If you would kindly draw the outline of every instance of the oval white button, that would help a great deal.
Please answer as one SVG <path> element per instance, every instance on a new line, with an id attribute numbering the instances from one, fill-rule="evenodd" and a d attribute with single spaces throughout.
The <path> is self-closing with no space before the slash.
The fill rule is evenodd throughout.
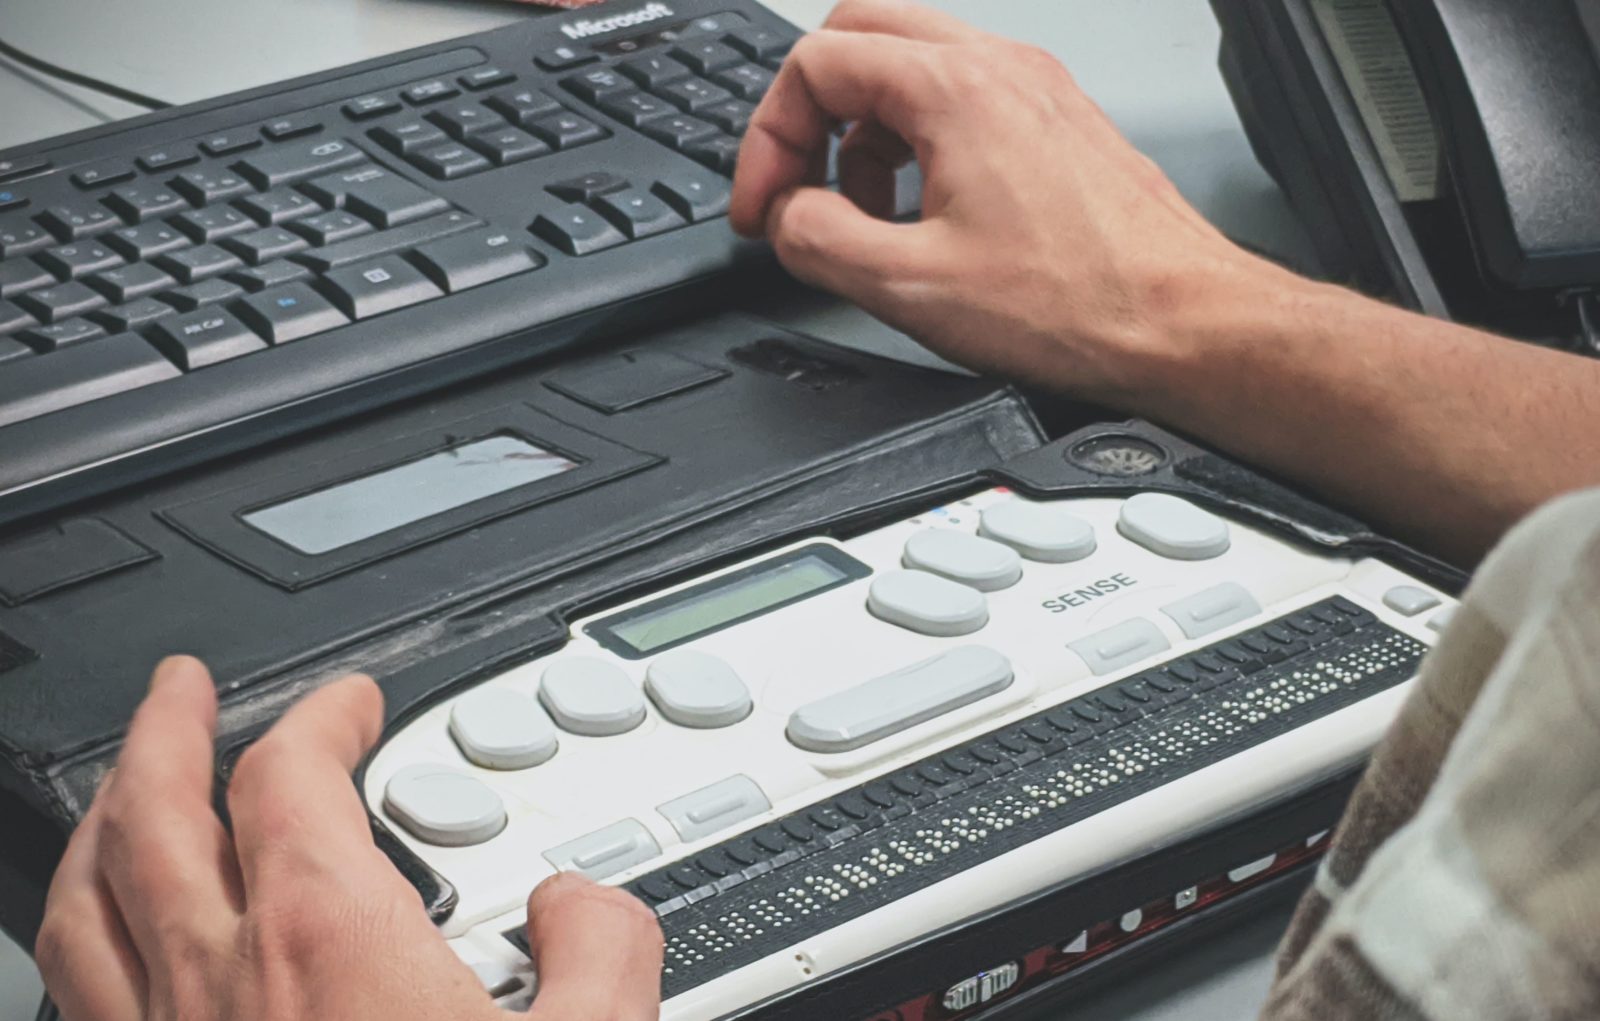
<path id="1" fill-rule="evenodd" d="M 501 770 L 521 770 L 541 764 L 554 755 L 558 747 L 558 733 L 544 710 L 530 697 L 506 688 L 488 685 L 460 697 L 452 706 L 449 727 L 452 736 L 466 757 L 474 763 L 485 768 Z"/>
<path id="2" fill-rule="evenodd" d="M 930 528 L 914 534 L 906 543 L 903 554 L 904 566 L 933 573 L 984 592 L 998 591 L 1014 585 L 1020 580 L 1022 571 L 1020 558 L 1016 551 L 1005 545 L 949 528 Z"/>
<path id="3" fill-rule="evenodd" d="M 1065 563 L 1083 559 L 1095 551 L 1097 542 L 1093 527 L 1087 521 L 1058 507 L 1047 506 L 1019 499 L 1012 499 L 986 508 L 981 515 L 979 534 L 1012 547 L 1029 560 L 1047 563 Z"/>
<path id="4" fill-rule="evenodd" d="M 1230 533 L 1227 521 L 1180 498 L 1160 493 L 1142 493 L 1127 499 L 1122 506 L 1118 524 L 1118 531 L 1132 541 L 1164 557 L 1187 561 L 1210 559 L 1225 553 L 1230 547 Z"/>
<path id="5" fill-rule="evenodd" d="M 620 667 L 608 661 L 592 657 L 574 657 L 555 662 L 546 668 L 541 678 L 540 699 L 561 728 L 572 733 L 589 736 L 611 736 L 631 731 L 645 719 L 645 704 L 640 690 Z"/>
<path id="6" fill-rule="evenodd" d="M 503 803 L 495 792 L 475 778 L 440 765 L 419 764 L 403 768 L 392 777 L 385 788 L 384 806 L 389 815 L 420 840 L 440 846 L 469 846 L 489 840 L 504 829 L 507 819 Z"/>
<path id="7" fill-rule="evenodd" d="M 728 726 L 744 719 L 752 711 L 752 701 L 747 687 L 735 671 L 722 659 L 696 650 L 684 649 L 665 654 L 655 659 L 646 672 L 646 690 L 664 716 L 676 724 L 698 728 L 714 728 Z"/>
<path id="8" fill-rule="evenodd" d="M 972 633 L 982 628 L 988 621 L 987 601 L 982 593 L 970 587 L 921 571 L 899 570 L 881 573 L 870 586 L 867 604 L 869 612 L 886 621 L 922 634 L 939 637 L 950 637 Z"/>

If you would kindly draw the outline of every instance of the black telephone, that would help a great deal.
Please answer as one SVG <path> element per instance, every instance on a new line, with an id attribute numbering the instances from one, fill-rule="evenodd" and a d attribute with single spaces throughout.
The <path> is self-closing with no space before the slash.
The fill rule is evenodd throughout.
<path id="1" fill-rule="evenodd" d="M 1306 219 L 1330 275 L 1418 308 L 1544 343 L 1600 353 L 1600 0 L 1212 0 L 1224 31 L 1223 70 L 1258 155 Z"/>

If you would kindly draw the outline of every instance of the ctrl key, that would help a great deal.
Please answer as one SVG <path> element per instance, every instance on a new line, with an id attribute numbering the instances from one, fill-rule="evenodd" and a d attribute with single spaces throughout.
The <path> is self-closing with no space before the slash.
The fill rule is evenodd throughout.
<path id="1" fill-rule="evenodd" d="M 419 764 L 403 768 L 390 779 L 385 788 L 383 809 L 398 823 L 420 841 L 440 846 L 463 847 L 482 843 L 499 834 L 508 823 L 505 808 L 500 796 L 479 780 L 442 765 Z"/>

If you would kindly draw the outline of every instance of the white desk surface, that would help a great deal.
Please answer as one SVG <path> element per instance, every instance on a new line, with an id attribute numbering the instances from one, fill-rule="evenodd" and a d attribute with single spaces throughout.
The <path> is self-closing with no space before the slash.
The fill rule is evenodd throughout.
<path id="1" fill-rule="evenodd" d="M 171 102 L 194 101 L 493 27 L 524 16 L 521 8 L 491 0 L 20 0 L 7 11 L 3 34 L 10 43 L 44 58 Z M 996 32 L 1027 39 L 1057 53 L 1127 134 L 1171 176 L 1185 195 L 1232 237 L 1295 265 L 1312 266 L 1309 244 L 1281 194 L 1254 161 L 1217 69 L 1218 31 L 1205 0 L 934 0 L 934 4 Z M 1060 1021 L 1237 1021 L 1254 1016 L 1270 978 L 1271 952 L 1288 916 L 1275 912 L 1225 934 L 1206 947 L 1186 953 L 1141 980 L 1086 999 Z M 133 107 L 32 75 L 0 60 L 0 148 L 136 114 Z M 822 336 L 922 360 L 915 345 L 853 311 L 822 303 L 803 313 L 796 325 Z M 37 1002 L 39 981 L 20 952 L 0 937 L 0 1021 L 30 1021 Z M 766 0 L 769 6 L 806 28 L 820 24 L 833 0 Z"/>

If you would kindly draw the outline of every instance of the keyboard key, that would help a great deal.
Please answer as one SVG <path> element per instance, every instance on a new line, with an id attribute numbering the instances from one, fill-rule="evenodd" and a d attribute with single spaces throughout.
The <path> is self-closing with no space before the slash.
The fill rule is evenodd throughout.
<path id="1" fill-rule="evenodd" d="M 45 358 L 8 363 L 6 371 L 0 373 L 0 427 L 179 376 L 179 370 L 137 335 L 120 334 L 69 348 Z"/>
<path id="2" fill-rule="evenodd" d="M 671 57 L 662 55 L 636 57 L 622 62 L 618 69 L 643 88 L 652 91 L 661 86 L 689 76 L 691 72 L 687 66 Z"/>
<path id="3" fill-rule="evenodd" d="M 556 149 L 563 150 L 592 142 L 607 137 L 607 132 L 588 119 L 569 112 L 564 112 L 538 120 L 529 126 L 531 131 Z"/>
<path id="4" fill-rule="evenodd" d="M 261 145 L 261 140 L 254 135 L 244 131 L 228 131 L 214 134 L 200 142 L 200 149 L 209 156 L 218 157 L 252 149 Z"/>
<path id="5" fill-rule="evenodd" d="M 149 263 L 136 263 L 131 265 L 109 270 L 86 281 L 90 286 L 99 291 L 114 303 L 123 304 L 168 288 L 175 285 L 173 278 Z"/>
<path id="6" fill-rule="evenodd" d="M 466 230 L 485 226 L 482 222 L 464 213 L 455 211 L 408 224 L 387 231 L 370 234 L 297 254 L 292 259 L 320 273 L 373 259 L 379 256 L 404 250 Z"/>
<path id="7" fill-rule="evenodd" d="M 106 332 L 101 326 L 85 318 L 72 318 L 53 324 L 31 327 L 18 334 L 19 338 L 41 352 L 48 353 L 105 336 Z"/>
<path id="8" fill-rule="evenodd" d="M 737 50 L 718 40 L 698 40 L 685 43 L 674 49 L 671 55 L 697 73 L 703 75 L 710 75 L 744 63 L 746 58 Z"/>
<path id="9" fill-rule="evenodd" d="M 434 177 L 445 180 L 455 179 L 492 167 L 490 161 L 472 148 L 459 144 L 449 144 L 413 154 L 410 161 Z"/>
<path id="10" fill-rule="evenodd" d="M 448 293 L 454 293 L 513 275 L 538 269 L 545 264 L 543 259 L 505 233 L 491 230 L 481 230 L 455 236 L 419 247 L 413 256 L 426 276 Z"/>
<path id="11" fill-rule="evenodd" d="M 713 80 L 740 98 L 752 102 L 759 102 L 770 89 L 775 79 L 774 72 L 753 64 L 745 64 L 724 71 L 716 75 Z"/>
<path id="12" fill-rule="evenodd" d="M 121 228 L 105 238 L 105 243 L 131 261 L 144 261 L 166 252 L 189 246 L 192 242 L 175 228 L 163 223 L 152 223 L 130 228 Z"/>
<path id="13" fill-rule="evenodd" d="M 267 227 L 230 238 L 222 242 L 222 246 L 253 266 L 277 259 L 309 247 L 310 241 L 281 227 Z"/>
<path id="14" fill-rule="evenodd" d="M 601 171 L 584 175 L 580 177 L 558 182 L 547 187 L 550 193 L 566 201 L 587 203 L 600 196 L 623 190 L 629 187 L 629 181 L 613 173 Z"/>
<path id="15" fill-rule="evenodd" d="M 607 67 L 597 67 L 564 79 L 562 85 L 570 92 L 591 103 L 597 103 L 605 96 L 633 89 L 633 84 L 615 70 Z"/>
<path id="16" fill-rule="evenodd" d="M 239 207 L 261 224 L 270 226 L 324 212 L 322 205 L 300 192 L 287 188 L 277 188 L 258 195 L 253 195 L 238 202 Z"/>
<path id="17" fill-rule="evenodd" d="M 220 304 L 240 296 L 243 292 L 240 286 L 225 279 L 213 278 L 186 287 L 171 289 L 161 294 L 161 299 L 181 311 L 187 312 L 196 310 L 208 305 Z"/>
<path id="18" fill-rule="evenodd" d="M 680 150 L 684 149 L 689 143 L 718 135 L 716 127 L 699 119 L 683 115 L 674 116 L 651 121 L 641 129 L 646 135 Z"/>
<path id="19" fill-rule="evenodd" d="M 199 157 L 193 146 L 180 144 L 149 152 L 139 157 L 138 164 L 147 172 L 154 173 L 165 170 L 174 169 L 198 161 Z"/>
<path id="20" fill-rule="evenodd" d="M 447 210 L 449 204 L 441 197 L 407 180 L 376 166 L 364 166 L 314 179 L 305 185 L 305 190 L 326 205 L 345 208 L 382 228 L 387 228 Z"/>
<path id="21" fill-rule="evenodd" d="M 326 139 L 297 142 L 273 147 L 238 162 L 234 167 L 259 188 L 271 188 L 316 176 L 365 159 L 365 155 L 349 141 L 342 139 Z"/>
<path id="22" fill-rule="evenodd" d="M 17 303 L 43 323 L 52 324 L 86 313 L 107 304 L 106 299 L 81 282 L 70 282 L 28 292 L 17 299 Z"/>
<path id="23" fill-rule="evenodd" d="M 652 192 L 664 201 L 683 218 L 692 223 L 723 215 L 728 211 L 732 193 L 726 181 L 710 174 L 690 171 L 675 173 L 663 178 L 652 187 Z"/>
<path id="24" fill-rule="evenodd" d="M 19 215 L 0 218 L 0 259 L 7 259 L 56 244 L 56 239 L 43 228 Z"/>
<path id="25" fill-rule="evenodd" d="M 39 264 L 65 280 L 72 280 L 94 274 L 103 269 L 112 269 L 123 264 L 123 257 L 98 242 L 84 242 L 79 245 L 66 245 L 38 254 L 34 258 Z"/>
<path id="26" fill-rule="evenodd" d="M 636 187 L 597 198 L 594 207 L 633 240 L 664 232 L 683 225 L 684 221 L 662 200 L 653 194 Z"/>
<path id="27" fill-rule="evenodd" d="M 12 298 L 20 294 L 56 283 L 56 277 L 37 263 L 30 259 L 14 259 L 0 262 L 0 299 Z"/>
<path id="28" fill-rule="evenodd" d="M 266 343 L 230 314 L 219 309 L 208 308 L 160 320 L 151 329 L 148 336 L 152 344 L 185 371 L 191 371 L 257 351 L 265 349 Z"/>
<path id="29" fill-rule="evenodd" d="M 0 212 L 24 208 L 29 204 L 30 199 L 18 191 L 8 189 L 0 189 Z"/>
<path id="30" fill-rule="evenodd" d="M 0 301 L 0 336 L 11 334 L 36 323 L 34 317 L 22 308 L 9 301 Z"/>
<path id="31" fill-rule="evenodd" d="M 39 217 L 39 223 L 63 241 L 74 241 L 94 236 L 123 225 L 117 216 L 97 202 L 86 199 L 52 207 Z"/>
<path id="32" fill-rule="evenodd" d="M 373 230 L 372 225 L 351 213 L 340 210 L 335 210 L 289 224 L 288 229 L 309 240 L 313 245 L 322 246 L 366 234 Z"/>
<path id="33" fill-rule="evenodd" d="M 593 62 L 599 59 L 595 54 L 583 51 L 570 44 L 558 44 L 535 53 L 534 60 L 537 65 L 547 71 L 561 71 Z"/>
<path id="34" fill-rule="evenodd" d="M 237 308 L 240 319 L 273 344 L 285 343 L 342 326 L 350 322 L 346 316 L 304 283 L 296 283 L 270 289 L 242 300 Z"/>
<path id="35" fill-rule="evenodd" d="M 549 145 L 518 128 L 506 127 L 470 138 L 467 143 L 491 159 L 499 167 L 549 154 L 553 151 Z"/>
<path id="36" fill-rule="evenodd" d="M 243 265 L 237 256 L 215 245 L 207 244 L 191 248 L 168 253 L 158 258 L 157 263 L 184 284 L 189 284 L 239 268 Z"/>
<path id="37" fill-rule="evenodd" d="M 718 135 L 696 140 L 684 146 L 682 151 L 693 159 L 718 172 L 731 177 L 735 170 L 740 149 L 740 139 Z"/>
<path id="38" fill-rule="evenodd" d="M 796 41 L 793 36 L 768 29 L 751 26 L 735 29 L 723 37 L 724 42 L 750 59 L 763 62 L 786 56 L 792 49 Z"/>
<path id="39" fill-rule="evenodd" d="M 353 120 L 363 120 L 393 112 L 402 108 L 398 100 L 391 96 L 383 95 L 370 95 L 356 98 L 346 103 L 342 108 L 347 117 Z"/>
<path id="40" fill-rule="evenodd" d="M 131 163 L 119 160 L 98 163 L 81 169 L 71 175 L 71 179 L 74 185 L 81 189 L 87 190 L 106 186 L 131 179 L 135 176 L 136 170 Z"/>
<path id="41" fill-rule="evenodd" d="M 726 102 L 734 97 L 728 90 L 709 82 L 698 79 L 688 79 L 667 85 L 658 91 L 658 95 L 672 103 L 684 111 L 694 113 Z"/>
<path id="42" fill-rule="evenodd" d="M 459 90 L 445 79 L 433 79 L 406 88 L 402 93 L 406 101 L 416 106 L 440 101 L 459 95 Z"/>
<path id="43" fill-rule="evenodd" d="M 539 216 L 531 228 L 538 236 L 570 255 L 582 256 L 624 243 L 627 238 L 603 217 L 587 209 L 574 207 L 570 209 Z"/>
<path id="44" fill-rule="evenodd" d="M 142 298 L 121 305 L 99 310 L 91 314 L 91 318 L 112 333 L 123 333 L 137 329 L 166 316 L 176 313 L 170 305 L 152 298 Z"/>
<path id="45" fill-rule="evenodd" d="M 195 205 L 209 205 L 241 194 L 250 193 L 253 189 L 241 176 L 228 169 L 208 166 L 182 171 L 172 179 L 173 188 Z"/>
<path id="46" fill-rule="evenodd" d="M 256 221 L 238 210 L 226 205 L 222 205 L 189 212 L 174 218 L 171 223 L 196 242 L 205 243 L 213 242 L 226 237 L 254 229 L 257 225 Z"/>
<path id="47" fill-rule="evenodd" d="M 106 204 L 119 214 L 124 220 L 133 223 L 145 222 L 175 210 L 188 209 L 188 203 L 173 190 L 159 184 L 136 184 L 116 188 L 105 200 Z"/>
<path id="48" fill-rule="evenodd" d="M 371 137 L 385 148 L 398 154 L 407 155 L 448 141 L 448 136 L 438 127 L 426 121 L 418 120 L 397 123 L 378 128 L 371 132 Z"/>
<path id="49" fill-rule="evenodd" d="M 44 157 L 32 156 L 0 159 L 0 181 L 8 181 L 51 168 L 51 162 Z"/>
<path id="50" fill-rule="evenodd" d="M 755 110 L 754 106 L 741 100 L 730 100 L 706 108 L 700 111 L 699 116 L 715 125 L 723 131 L 731 135 L 741 136 L 746 133 Z"/>
<path id="51" fill-rule="evenodd" d="M 508 122 L 497 113 L 474 103 L 451 104 L 435 109 L 427 115 L 427 119 L 439 127 L 454 139 L 464 140 L 477 133 L 507 126 Z"/>
<path id="52" fill-rule="evenodd" d="M 32 356 L 36 353 L 31 346 L 17 339 L 0 336 L 0 364 L 23 358 Z"/>
<path id="53" fill-rule="evenodd" d="M 610 115 L 636 128 L 652 120 L 677 113 L 677 108 L 664 100 L 641 92 L 634 91 L 611 96 L 601 102 L 601 108 Z"/>
<path id="54" fill-rule="evenodd" d="M 330 271 L 324 278 L 325 285 L 335 304 L 347 315 L 355 319 L 367 318 L 442 296 L 442 290 L 398 256 L 388 256 L 375 261 Z"/>
<path id="55" fill-rule="evenodd" d="M 536 90 L 520 90 L 498 94 L 486 100 L 485 105 L 499 113 L 512 123 L 525 127 L 537 120 L 558 112 L 562 109 L 559 103 L 547 94 Z"/>
<path id="56" fill-rule="evenodd" d="M 491 66 L 478 69 L 459 76 L 457 80 L 464 87 L 473 91 L 479 91 L 496 86 L 508 83 L 514 80 L 514 75 L 498 67 Z"/>
<path id="57" fill-rule="evenodd" d="M 275 119 L 262 126 L 262 133 L 272 140 L 281 141 L 311 134 L 321 131 L 323 127 L 322 123 L 305 114 L 298 114 Z"/>
<path id="58" fill-rule="evenodd" d="M 312 278 L 313 274 L 311 270 L 303 266 L 287 261 L 274 261 L 249 269 L 235 271 L 227 275 L 226 279 L 239 285 L 249 292 L 258 292 L 269 288 Z"/>

